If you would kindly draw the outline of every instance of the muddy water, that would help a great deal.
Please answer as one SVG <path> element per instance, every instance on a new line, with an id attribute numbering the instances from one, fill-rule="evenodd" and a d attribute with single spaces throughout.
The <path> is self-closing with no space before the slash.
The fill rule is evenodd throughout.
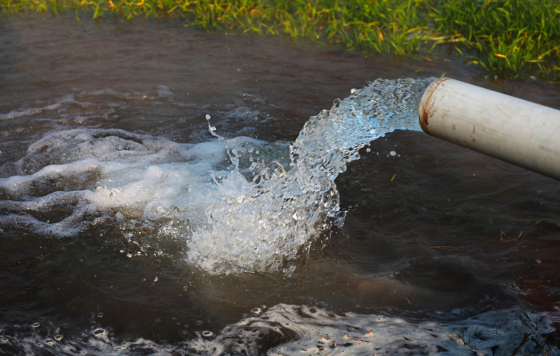
<path id="1" fill-rule="evenodd" d="M 195 186 L 212 200 L 212 178 L 203 172 L 226 170 L 229 162 L 221 147 L 211 146 L 223 156 L 208 156 L 200 166 L 189 154 L 217 141 L 207 130 L 206 114 L 224 138 L 251 137 L 270 152 L 269 159 L 280 159 L 308 119 L 371 79 L 445 75 L 560 109 L 559 90 L 533 81 L 492 81 L 441 52 L 439 61 L 400 61 L 299 45 L 281 40 L 196 32 L 177 23 L 134 22 L 76 23 L 73 19 L 34 18 L 0 23 L 0 178 L 27 177 L 45 168 L 67 167 L 49 180 L 34 180 L 24 192 L 2 190 L 2 215 L 6 217 L 0 237 L 0 351 L 7 354 L 79 352 L 109 354 L 143 337 L 142 350 L 168 349 L 175 353 L 201 353 L 205 350 L 235 350 L 228 340 L 253 353 L 272 353 L 280 343 L 327 333 L 348 333 L 359 338 L 382 316 L 391 324 L 377 327 L 380 336 L 400 321 L 405 334 L 420 324 L 422 330 L 431 330 L 430 321 L 445 329 L 426 354 L 453 348 L 443 336 L 462 326 L 500 324 L 508 338 L 516 335 L 504 325 L 521 320 L 520 307 L 533 312 L 533 317 L 556 321 L 560 299 L 558 269 L 560 194 L 558 182 L 415 132 L 397 131 L 375 142 L 336 181 L 342 208 L 348 211 L 343 228 L 332 227 L 331 238 L 313 248 L 290 277 L 280 273 L 209 275 L 181 260 L 189 245 L 165 229 L 167 216 L 144 220 L 138 209 L 126 209 L 127 199 L 119 205 L 96 205 L 98 210 L 68 220 L 77 209 L 71 201 L 44 210 L 28 209 L 20 202 L 33 202 L 54 192 L 95 191 L 112 188 L 96 171 L 70 171 L 66 165 L 94 156 L 95 165 L 116 173 L 108 179 L 150 183 L 155 169 L 172 169 L 164 164 L 191 164 L 202 180 L 184 182 L 184 190 Z M 121 172 L 114 166 L 132 146 L 134 152 L 144 152 Z M 411 345 L 429 344 L 424 335 L 414 342 L 396 343 L 395 353 Z M 154 203 L 153 187 L 144 186 L 136 194 Z M 151 171 L 141 177 L 126 174 L 149 164 Z M 79 137 L 90 140 L 98 150 L 84 150 Z M 280 353 L 300 352 L 303 347 L 286 346 Z M 248 320 L 256 334 L 245 330 L 239 320 Z M 49 227 L 66 219 L 71 222 L 55 231 Z M 282 316 L 289 322 L 271 322 Z"/>

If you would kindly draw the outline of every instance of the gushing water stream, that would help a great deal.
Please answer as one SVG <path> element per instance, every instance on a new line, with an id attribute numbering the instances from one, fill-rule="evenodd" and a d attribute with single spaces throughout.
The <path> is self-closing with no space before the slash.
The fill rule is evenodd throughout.
<path id="1" fill-rule="evenodd" d="M 372 141 L 396 129 L 409 130 L 419 130 L 417 115 L 420 99 L 426 88 L 436 78 L 377 80 L 360 89 L 353 89 L 351 95 L 342 101 L 337 98 L 331 110 L 324 110 L 307 122 L 296 140 L 290 147 L 290 165 L 285 168 L 278 162 L 271 163 L 249 183 L 238 173 L 238 157 L 245 150 L 233 147 L 229 150 L 235 169 L 221 185 L 233 185 L 240 188 L 230 190 L 207 210 L 208 227 L 196 232 L 189 242 L 188 260 L 206 270 L 213 272 L 251 271 L 266 272 L 282 270 L 287 274 L 291 274 L 295 268 L 294 261 L 307 253 L 312 242 L 327 233 L 332 224 L 342 225 L 345 214 L 339 208 L 339 195 L 334 181 L 339 174 L 345 171 L 349 162 L 359 159 L 359 150 Z M 213 134 L 215 129 L 210 126 Z"/>

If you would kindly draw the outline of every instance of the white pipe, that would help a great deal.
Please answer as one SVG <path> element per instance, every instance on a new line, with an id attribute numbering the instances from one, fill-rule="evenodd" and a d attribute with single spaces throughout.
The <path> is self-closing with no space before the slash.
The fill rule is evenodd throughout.
<path id="1" fill-rule="evenodd" d="M 451 79 L 437 79 L 427 88 L 422 97 L 419 109 L 419 120 L 423 131 L 430 135 L 468 148 L 556 179 L 560 180 L 560 111 Z"/>

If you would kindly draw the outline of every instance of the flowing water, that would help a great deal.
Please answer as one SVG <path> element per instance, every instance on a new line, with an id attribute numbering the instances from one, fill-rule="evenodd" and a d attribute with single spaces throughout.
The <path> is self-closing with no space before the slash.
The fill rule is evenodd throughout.
<path id="1" fill-rule="evenodd" d="M 535 82 L 488 82 L 483 75 L 454 62 L 396 61 L 287 43 L 281 40 L 201 33 L 173 23 L 76 23 L 74 19 L 36 17 L 0 23 L 0 354 L 270 354 L 469 354 L 510 355 L 529 331 L 536 341 L 555 340 L 560 299 L 558 274 L 559 190 L 555 181 L 429 137 L 418 131 L 416 110 L 422 93 L 433 79 L 404 79 L 418 72 L 424 76 L 450 76 L 560 109 L 558 90 Z M 398 79 L 366 82 L 381 77 Z"/>
<path id="2" fill-rule="evenodd" d="M 396 129 L 418 129 L 418 108 L 421 97 L 427 86 L 436 78 L 426 79 L 377 80 L 359 90 L 353 89 L 351 96 L 341 101 L 337 99 L 332 109 L 323 111 L 308 121 L 290 148 L 290 165 L 285 168 L 276 160 L 261 171 L 260 164 L 251 166 L 257 173 L 252 185 L 238 174 L 239 156 L 245 153 L 244 148 L 232 147 L 228 152 L 235 168 L 219 185 L 224 191 L 218 202 L 212 205 L 207 212 L 209 228 L 199 231 L 188 241 L 189 257 L 186 261 L 212 272 L 246 271 L 251 272 L 273 272 L 282 269 L 289 276 L 296 267 L 294 263 L 286 265 L 287 261 L 296 261 L 307 254 L 314 239 L 330 230 L 332 220 L 338 227 L 343 225 L 344 215 L 339 206 L 339 195 L 334 181 L 339 174 L 347 170 L 347 163 L 359 158 L 358 150 L 373 141 Z M 252 154 L 253 149 L 249 148 L 247 153 Z M 215 128 L 210 126 L 213 133 Z"/>

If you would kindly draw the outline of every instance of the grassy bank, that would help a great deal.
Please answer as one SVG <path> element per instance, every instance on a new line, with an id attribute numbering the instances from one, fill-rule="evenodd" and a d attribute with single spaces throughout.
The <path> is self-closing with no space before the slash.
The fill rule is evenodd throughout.
<path id="1" fill-rule="evenodd" d="M 94 19 L 115 17 L 125 19 L 144 17 L 178 17 L 188 19 L 189 25 L 212 31 L 231 31 L 270 35 L 283 35 L 357 51 L 409 55 L 428 56 L 435 46 L 448 45 L 459 55 L 464 57 L 468 65 L 480 66 L 491 73 L 512 77 L 534 75 L 556 82 L 560 82 L 560 0 L 317 0 L 313 1 L 303 0 L 0 0 L 0 13 L 3 18 L 38 12 L 57 14 L 73 12 L 78 19 L 86 12 Z"/>

